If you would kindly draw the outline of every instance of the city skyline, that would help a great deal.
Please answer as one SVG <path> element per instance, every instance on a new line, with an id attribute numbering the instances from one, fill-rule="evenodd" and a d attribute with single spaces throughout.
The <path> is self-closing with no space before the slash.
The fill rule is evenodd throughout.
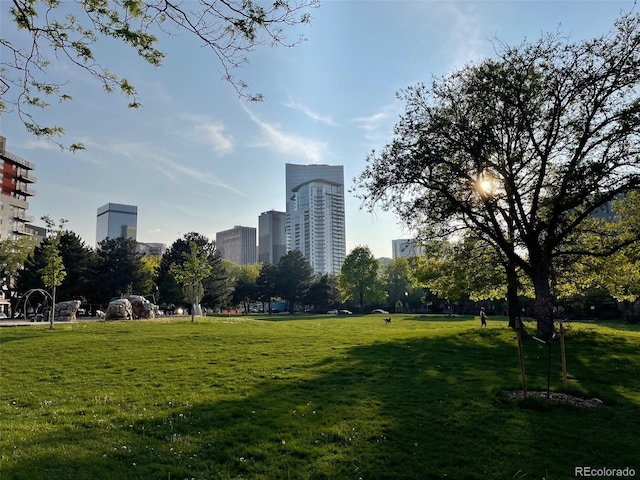
<path id="1" fill-rule="evenodd" d="M 285 163 L 344 165 L 346 241 L 347 252 L 360 245 L 368 246 L 376 257 L 392 257 L 392 240 L 414 237 L 414 232 L 404 230 L 392 213 L 377 209 L 373 214 L 360 209 L 359 191 L 354 190 L 352 179 L 364 171 L 367 155 L 393 140 L 393 129 L 405 107 L 395 98 L 399 90 L 449 74 L 467 64 L 493 56 L 501 44 L 514 45 L 556 32 L 574 42 L 610 32 L 621 10 L 633 9 L 633 1 L 582 2 L 508 1 L 484 2 L 326 2 L 312 12 L 312 25 L 285 31 L 291 39 L 303 33 L 308 40 L 294 48 L 260 48 L 250 54 L 250 64 L 234 73 L 266 98 L 262 103 L 250 103 L 238 98 L 232 87 L 220 79 L 222 71 L 212 55 L 186 34 L 160 38 L 159 48 L 167 53 L 163 67 L 151 69 L 130 50 L 111 43 L 97 44 L 95 50 L 105 67 L 126 77 L 137 89 L 142 109 L 126 109 L 127 100 L 115 94 L 105 95 L 100 85 L 67 64 L 54 62 L 49 71 L 52 80 L 64 81 L 73 101 L 53 105 L 41 111 L 42 120 L 61 124 L 66 130 L 64 143 L 83 142 L 88 150 L 71 154 L 29 135 L 13 110 L 1 115 L 0 133 L 7 138 L 10 152 L 36 165 L 37 195 L 30 198 L 28 215 L 69 219 L 66 225 L 90 246 L 94 246 L 96 207 L 112 202 L 139 206 L 137 237 L 140 242 L 171 244 L 190 231 L 215 239 L 215 232 L 241 225 L 257 227 L 259 212 L 285 209 L 283 198 Z M 19 46 L 25 38 L 3 13 L 0 18 L 3 37 Z"/>

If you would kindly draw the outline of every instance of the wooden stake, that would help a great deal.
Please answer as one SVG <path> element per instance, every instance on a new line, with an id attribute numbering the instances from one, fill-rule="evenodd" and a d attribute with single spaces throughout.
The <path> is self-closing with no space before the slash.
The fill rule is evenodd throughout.
<path id="1" fill-rule="evenodd" d="M 566 391 L 568 387 L 567 384 L 567 380 L 566 357 L 565 349 L 564 334 L 564 327 L 562 322 L 560 322 L 560 335 L 561 357 L 562 366 L 563 384 L 564 390 Z"/>
<path id="2" fill-rule="evenodd" d="M 518 346 L 519 365 L 520 367 L 521 379 L 523 394 L 523 398 L 527 398 L 527 391 L 526 378 L 524 364 L 523 353 L 523 349 L 521 335 L 521 321 L 520 317 L 516 317 L 515 321 L 516 325 L 516 330 Z"/>

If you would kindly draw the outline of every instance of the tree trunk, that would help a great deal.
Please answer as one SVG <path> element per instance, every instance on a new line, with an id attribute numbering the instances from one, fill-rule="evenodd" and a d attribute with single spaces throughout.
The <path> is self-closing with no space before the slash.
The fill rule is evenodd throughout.
<path id="1" fill-rule="evenodd" d="M 534 310 L 537 323 L 537 336 L 544 341 L 550 340 L 553 334 L 553 298 L 550 285 L 550 274 L 548 268 L 540 268 L 534 275 L 533 281 L 534 285 L 535 297 Z"/>
<path id="2" fill-rule="evenodd" d="M 51 330 L 55 330 L 54 323 L 55 310 L 56 296 L 56 289 L 55 285 L 52 289 L 52 306 L 50 316 L 50 325 L 49 329 Z M 26 319 L 26 310 L 25 312 L 25 321 Z"/>
<path id="3" fill-rule="evenodd" d="M 520 310 L 518 298 L 518 282 L 516 266 L 510 259 L 506 265 L 507 287 L 507 301 L 508 307 L 509 327 L 515 330 L 517 328 L 516 317 L 520 317 Z"/>

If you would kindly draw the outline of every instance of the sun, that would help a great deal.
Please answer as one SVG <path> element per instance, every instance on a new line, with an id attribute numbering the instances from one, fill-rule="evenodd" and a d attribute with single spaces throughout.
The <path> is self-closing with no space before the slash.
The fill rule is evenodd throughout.
<path id="1" fill-rule="evenodd" d="M 485 194 L 489 194 L 491 193 L 493 189 L 493 185 L 492 181 L 487 179 L 483 179 L 478 182 L 478 186 L 481 193 Z"/>

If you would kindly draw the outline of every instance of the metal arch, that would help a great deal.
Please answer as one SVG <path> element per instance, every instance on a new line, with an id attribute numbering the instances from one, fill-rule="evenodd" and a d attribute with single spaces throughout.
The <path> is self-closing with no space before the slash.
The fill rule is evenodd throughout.
<path id="1" fill-rule="evenodd" d="M 18 306 L 20 301 L 24 299 L 23 310 L 24 320 L 27 321 L 27 307 L 29 303 L 29 298 L 32 294 L 36 293 L 40 293 L 44 298 L 53 304 L 53 300 L 50 293 L 43 289 L 38 288 L 36 289 L 30 289 L 18 300 Z M 19 307 L 15 309 L 19 312 Z"/>

